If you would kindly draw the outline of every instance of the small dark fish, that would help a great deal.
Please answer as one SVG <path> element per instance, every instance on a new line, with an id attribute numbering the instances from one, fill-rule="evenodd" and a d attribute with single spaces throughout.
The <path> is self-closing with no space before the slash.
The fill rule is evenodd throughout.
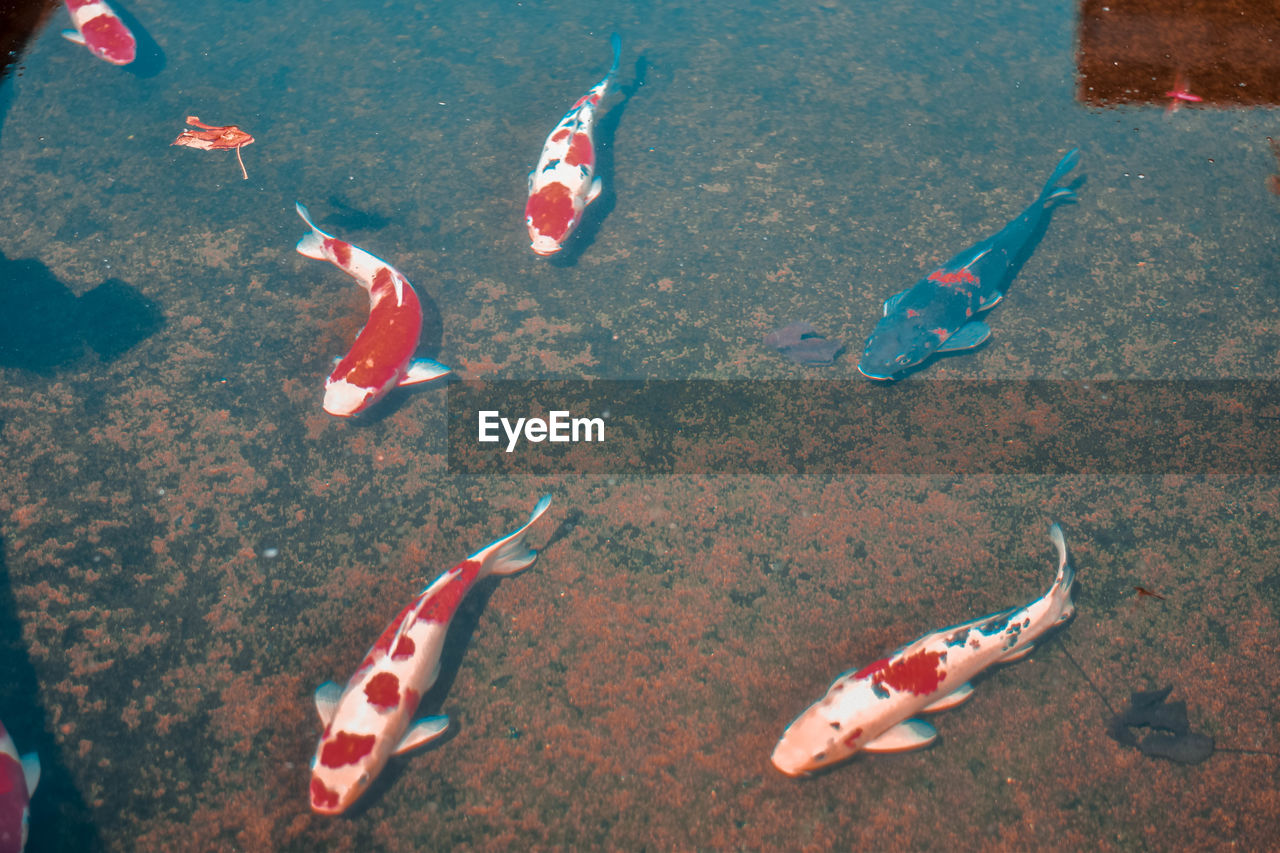
<path id="1" fill-rule="evenodd" d="M 983 343 L 990 335 L 990 328 L 976 316 L 995 306 L 1003 297 L 1008 281 L 1028 246 L 1036 237 L 1049 208 L 1057 202 L 1075 200 L 1075 191 L 1067 186 L 1056 186 L 1079 162 L 1080 153 L 1077 147 L 1066 154 L 1049 177 L 1037 199 L 996 234 L 963 251 L 909 289 L 890 297 L 883 305 L 883 314 L 870 336 L 857 369 L 870 380 L 893 380 L 937 353 L 972 349 Z"/>
<path id="2" fill-rule="evenodd" d="M 1138 593 L 1140 597 L 1145 596 L 1152 597 L 1162 601 L 1166 600 L 1164 596 L 1158 593 L 1153 592 L 1141 586 L 1135 586 L 1134 590 Z"/>
<path id="3" fill-rule="evenodd" d="M 807 322 L 800 321 L 789 324 L 766 335 L 763 341 L 766 345 L 777 350 L 792 361 L 801 364 L 821 365 L 833 363 L 838 353 L 844 349 L 843 342 L 826 339 Z"/>
<path id="4" fill-rule="evenodd" d="M 1108 735 L 1123 745 L 1134 747 L 1147 755 L 1187 764 L 1201 763 L 1214 753 L 1215 746 L 1213 738 L 1190 730 L 1185 701 L 1170 703 L 1166 701 L 1173 688 L 1172 686 L 1162 689 L 1132 693 L 1128 707 L 1109 722 Z M 1137 727 L 1154 729 L 1140 739 L 1131 729 Z"/>

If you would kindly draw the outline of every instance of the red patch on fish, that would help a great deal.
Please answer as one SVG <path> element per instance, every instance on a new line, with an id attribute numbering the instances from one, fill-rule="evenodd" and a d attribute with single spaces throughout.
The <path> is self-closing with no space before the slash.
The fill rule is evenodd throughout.
<path id="1" fill-rule="evenodd" d="M 85 23 L 81 33 L 94 53 L 115 64 L 128 64 L 134 61 L 136 54 L 135 40 L 130 32 L 120 19 L 112 15 L 101 15 Z"/>
<path id="2" fill-rule="evenodd" d="M 406 708 L 411 710 L 417 707 L 421 699 L 421 694 L 410 688 L 406 688 L 403 693 Z"/>
<path id="3" fill-rule="evenodd" d="M 325 767 L 335 768 L 356 763 L 369 754 L 375 745 L 376 736 L 372 734 L 366 735 L 354 735 L 344 731 L 340 731 L 329 741 L 325 743 L 321 751 L 320 761 Z"/>
<path id="4" fill-rule="evenodd" d="M 539 234 L 560 241 L 567 237 L 575 215 L 574 207 L 570 191 L 563 183 L 555 182 L 547 185 L 529 197 L 525 213 L 531 227 Z"/>
<path id="5" fill-rule="evenodd" d="M 337 807 L 339 800 L 339 795 L 330 789 L 317 779 L 312 778 L 310 785 L 310 790 L 311 800 L 314 806 L 331 809 Z"/>
<path id="6" fill-rule="evenodd" d="M 568 128 L 563 128 L 553 134 L 550 141 L 554 142 L 558 142 L 566 138 L 571 132 Z"/>
<path id="7" fill-rule="evenodd" d="M 420 618 L 432 622 L 447 624 L 454 614 L 473 583 L 480 567 L 479 563 L 468 560 L 460 564 L 457 568 L 458 573 L 438 588 L 436 593 L 421 611 Z"/>
<path id="8" fill-rule="evenodd" d="M 594 153 L 591 139 L 586 133 L 575 134 L 565 157 L 565 162 L 570 165 L 583 165 L 592 166 L 594 162 Z"/>
<path id="9" fill-rule="evenodd" d="M 406 658 L 410 657 L 414 654 L 416 647 L 412 639 L 407 636 L 402 635 L 396 646 L 395 650 L 390 657 L 394 658 Z"/>
<path id="10" fill-rule="evenodd" d="M 977 283 L 979 281 L 966 267 L 956 271 L 938 270 L 932 273 L 928 276 L 928 280 L 936 282 L 944 285 Z"/>
<path id="11" fill-rule="evenodd" d="M 393 708 L 399 705 L 400 701 L 399 678 L 391 672 L 380 672 L 368 681 L 364 688 L 365 694 L 371 704 L 380 708 Z"/>
<path id="12" fill-rule="evenodd" d="M 873 683 L 877 685 L 885 685 L 899 692 L 910 692 L 921 696 L 930 694 L 937 690 L 946 675 L 938 666 L 941 657 L 940 653 L 923 651 L 892 662 L 885 660 L 878 661 L 858 673 L 856 677 L 872 676 Z"/>
<path id="13" fill-rule="evenodd" d="M 350 264 L 351 256 L 351 248 L 350 244 L 344 241 L 333 238 L 326 238 L 324 241 L 325 249 L 332 253 L 338 264 L 344 268 Z"/>

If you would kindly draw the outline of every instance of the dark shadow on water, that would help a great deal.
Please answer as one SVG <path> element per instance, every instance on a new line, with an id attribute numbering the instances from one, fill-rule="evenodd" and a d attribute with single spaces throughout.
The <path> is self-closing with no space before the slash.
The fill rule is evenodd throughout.
<path id="1" fill-rule="evenodd" d="M 34 752 L 40 757 L 41 775 L 30 805 L 30 835 L 27 851 L 97 851 L 106 848 L 92 820 L 91 813 L 69 770 L 61 758 L 61 751 L 47 727 L 47 714 L 37 703 L 39 694 L 36 673 L 28 656 L 5 558 L 9 546 L 0 538 L 0 717 L 13 739 L 19 754 Z"/>
<path id="2" fill-rule="evenodd" d="M 346 202 L 339 196 L 335 194 L 329 196 L 328 203 L 332 209 L 325 217 L 326 224 L 345 232 L 358 230 L 367 231 L 375 231 L 383 229 L 391 222 L 390 218 L 371 210 L 362 210 Z"/>
<path id="3" fill-rule="evenodd" d="M 131 286 L 116 279 L 109 279 L 78 298 L 70 288 L 56 279 L 44 264 L 34 259 L 9 260 L 0 252 L 0 366 L 47 372 L 69 365 L 83 356 L 86 345 L 108 363 L 164 326 L 164 318 L 160 307 Z"/>

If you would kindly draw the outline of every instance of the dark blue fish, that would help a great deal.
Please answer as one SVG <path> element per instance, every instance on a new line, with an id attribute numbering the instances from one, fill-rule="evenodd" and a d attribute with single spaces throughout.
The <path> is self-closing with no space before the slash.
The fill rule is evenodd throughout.
<path id="1" fill-rule="evenodd" d="M 1003 296 L 1012 270 L 1022 259 L 1023 250 L 1036 238 L 1048 209 L 1056 202 L 1075 200 L 1074 189 L 1055 185 L 1078 164 L 1080 153 L 1077 147 L 1066 154 L 1050 176 L 1038 198 L 998 233 L 962 252 L 908 290 L 896 294 L 883 304 L 884 315 L 870 335 L 857 370 L 870 379 L 891 380 L 937 353 L 971 349 L 985 342 L 991 329 L 975 316 L 997 304 Z"/>

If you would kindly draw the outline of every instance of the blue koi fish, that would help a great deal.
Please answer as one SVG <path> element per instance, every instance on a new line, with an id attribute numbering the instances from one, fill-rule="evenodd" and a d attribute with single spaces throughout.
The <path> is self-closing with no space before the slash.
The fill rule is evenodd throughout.
<path id="1" fill-rule="evenodd" d="M 1022 254 L 1037 232 L 1050 207 L 1057 202 L 1074 200 L 1077 194 L 1069 187 L 1056 185 L 1079 163 L 1080 151 L 1075 147 L 1062 158 L 1036 200 L 999 232 L 960 253 L 909 289 L 890 297 L 883 305 L 883 314 L 868 340 L 857 370 L 870 379 L 891 380 L 937 353 L 972 349 L 983 343 L 991 333 L 989 326 L 975 316 L 995 306 L 1003 298 L 1013 266 L 1022 260 Z"/>

